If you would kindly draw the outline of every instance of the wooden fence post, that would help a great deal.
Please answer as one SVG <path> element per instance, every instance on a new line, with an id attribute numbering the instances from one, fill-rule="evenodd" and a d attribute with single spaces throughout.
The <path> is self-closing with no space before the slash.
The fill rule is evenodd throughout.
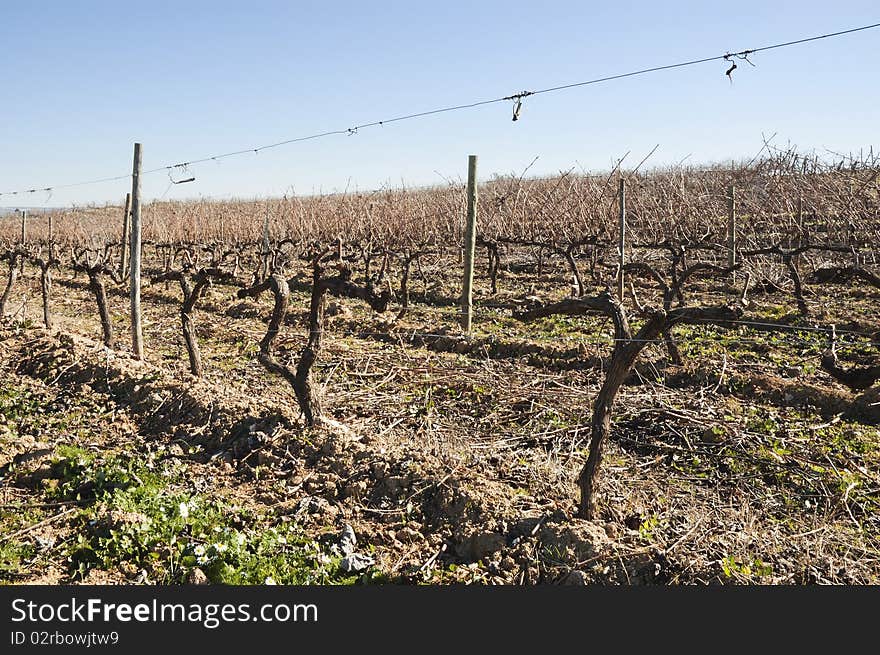
<path id="1" fill-rule="evenodd" d="M 619 302 L 623 303 L 624 295 L 624 277 L 626 229 L 626 200 L 625 181 L 622 175 L 619 181 L 619 231 L 618 248 L 619 260 L 617 280 L 617 293 Z"/>
<path id="2" fill-rule="evenodd" d="M 470 334 L 472 326 L 474 262 L 476 235 L 477 207 L 477 155 L 470 155 L 468 159 L 467 208 L 467 220 L 464 241 L 464 271 L 463 288 L 461 301 L 462 307 L 462 326 L 465 333 Z"/>
<path id="3" fill-rule="evenodd" d="M 267 200 L 265 217 L 264 222 L 261 249 L 262 260 L 261 267 L 261 274 L 260 281 L 264 280 L 268 277 L 269 273 L 270 243 L 269 233 L 270 219 L 270 209 L 269 200 Z"/>
<path id="4" fill-rule="evenodd" d="M 119 274 L 120 279 L 124 280 L 127 274 L 126 270 L 127 266 L 127 258 L 129 243 L 131 204 L 131 193 L 127 193 L 125 198 L 124 209 L 123 224 L 121 242 L 121 254 Z"/>
<path id="5" fill-rule="evenodd" d="M 27 236 L 26 232 L 27 220 L 27 210 L 25 209 L 21 211 L 21 247 L 23 251 L 26 244 Z M 24 271 L 25 258 L 23 255 L 20 259 L 20 274 L 23 275 Z"/>
<path id="6" fill-rule="evenodd" d="M 804 245 L 804 232 L 803 209 L 803 198 L 800 194 L 798 198 L 797 209 L 798 237 L 798 249 Z"/>
<path id="7" fill-rule="evenodd" d="M 131 197 L 130 270 L 130 284 L 132 347 L 134 355 L 138 360 L 143 360 L 143 340 L 140 290 L 141 292 L 141 258 L 142 254 L 141 237 L 141 220 L 140 179 L 142 167 L 142 147 L 140 143 L 134 143 L 134 150 Z"/>
<path id="8" fill-rule="evenodd" d="M 727 265 L 729 269 L 736 265 L 736 203 L 735 186 L 731 184 L 728 188 L 728 257 Z M 735 282 L 735 273 L 733 273 L 732 278 Z"/>

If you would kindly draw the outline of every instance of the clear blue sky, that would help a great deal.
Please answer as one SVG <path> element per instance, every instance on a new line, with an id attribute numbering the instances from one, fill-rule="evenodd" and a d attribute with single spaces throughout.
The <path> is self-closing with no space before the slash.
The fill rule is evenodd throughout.
<path id="1" fill-rule="evenodd" d="M 0 113 L 0 192 L 129 173 L 133 141 L 143 142 L 145 169 L 408 113 L 775 43 L 880 21 L 880 6 L 874 1 L 610 2 L 312 2 L 61 2 L 0 0 L 0 38 L 3 50 Z M 696 163 L 751 156 L 761 147 L 761 134 L 778 133 L 775 144 L 844 151 L 880 144 L 880 29 L 754 55 L 755 69 L 742 62 L 729 83 L 721 61 L 526 99 L 519 122 L 511 122 L 511 104 L 504 103 L 361 131 L 355 136 L 336 136 L 192 167 L 195 183 L 171 187 L 162 173 L 144 177 L 146 197 L 249 197 L 401 184 L 422 185 L 465 176 L 467 154 L 479 154 L 481 176 L 520 171 L 537 155 L 533 173 L 550 173 L 574 166 L 600 170 L 629 150 L 634 164 L 659 142 L 652 164 L 673 163 L 688 155 Z M 130 183 L 122 181 L 20 197 L 0 196 L 0 206 L 120 202 Z"/>

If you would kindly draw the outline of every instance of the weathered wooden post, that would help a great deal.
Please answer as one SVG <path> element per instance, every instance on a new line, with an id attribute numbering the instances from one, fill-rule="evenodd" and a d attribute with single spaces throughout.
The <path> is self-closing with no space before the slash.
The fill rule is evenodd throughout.
<path id="1" fill-rule="evenodd" d="M 125 280 L 128 255 L 130 224 L 131 202 L 131 193 L 127 193 L 125 198 L 121 244 L 121 253 L 119 275 L 120 280 Z"/>
<path id="2" fill-rule="evenodd" d="M 798 199 L 797 210 L 798 235 L 798 249 L 804 245 L 804 230 L 803 207 L 803 197 L 799 195 Z"/>
<path id="3" fill-rule="evenodd" d="M 130 268 L 130 286 L 132 346 L 134 355 L 138 360 L 143 360 L 143 340 L 140 290 L 141 292 L 141 258 L 142 254 L 141 237 L 141 220 L 140 179 L 142 167 L 142 147 L 140 143 L 134 143 L 134 150 L 131 199 Z"/>
<path id="4" fill-rule="evenodd" d="M 467 219 L 464 240 L 464 269 L 463 288 L 461 300 L 462 308 L 462 326 L 465 333 L 470 334 L 472 326 L 474 262 L 476 235 L 477 207 L 477 155 L 470 155 L 468 159 L 467 208 Z"/>
<path id="5" fill-rule="evenodd" d="M 735 186 L 731 184 L 728 188 L 728 263 L 728 268 L 733 268 L 736 264 L 736 205 Z M 735 282 L 735 273 L 733 273 L 732 278 Z"/>
<path id="6" fill-rule="evenodd" d="M 857 268 L 860 266 L 860 258 L 858 249 L 856 243 L 855 223 L 850 219 L 847 226 L 847 244 L 853 256 L 853 266 Z"/>
<path id="7" fill-rule="evenodd" d="M 261 248 L 262 260 L 260 281 L 264 280 L 268 277 L 269 271 L 270 247 L 269 229 L 270 223 L 270 208 L 269 201 L 267 200 L 265 217 L 264 222 Z"/>
<path id="8" fill-rule="evenodd" d="M 26 243 L 27 237 L 26 233 L 27 219 L 27 210 L 25 209 L 21 211 L 21 249 L 24 250 Z M 25 257 L 23 255 L 20 259 L 20 275 L 24 274 Z"/>
<path id="9" fill-rule="evenodd" d="M 54 253 L 53 224 L 53 218 L 52 214 L 49 214 L 48 219 L 48 253 L 50 261 L 53 257 Z"/>
<path id="10" fill-rule="evenodd" d="M 48 216 L 48 242 L 47 246 L 48 252 L 46 259 L 40 258 L 38 262 L 41 270 L 41 291 L 42 299 L 44 324 L 47 330 L 52 330 L 52 323 L 49 299 L 51 288 L 51 268 L 53 264 L 54 256 L 54 249 L 53 216 L 50 212 Z"/>
<path id="11" fill-rule="evenodd" d="M 626 199 L 625 180 L 622 175 L 619 181 L 619 231 L 618 248 L 619 260 L 617 280 L 617 291 L 618 301 L 622 303 L 624 298 L 624 281 L 625 252 L 626 230 Z"/>

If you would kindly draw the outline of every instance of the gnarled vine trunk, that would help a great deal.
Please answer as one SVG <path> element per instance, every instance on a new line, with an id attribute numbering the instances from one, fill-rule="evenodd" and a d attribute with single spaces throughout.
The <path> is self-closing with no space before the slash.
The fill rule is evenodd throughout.
<path id="1" fill-rule="evenodd" d="M 623 306 L 607 291 L 598 296 L 566 300 L 530 310 L 515 316 L 520 320 L 529 321 L 555 314 L 578 315 L 593 313 L 603 314 L 611 318 L 614 325 L 614 346 L 610 362 L 602 385 L 594 402 L 591 424 L 591 437 L 589 454 L 578 478 L 580 494 L 578 516 L 587 519 L 595 518 L 595 491 L 601 464 L 603 447 L 610 433 L 613 407 L 618 391 L 631 372 L 638 357 L 645 347 L 678 323 L 726 323 L 741 315 L 741 310 L 727 307 L 710 307 L 704 308 L 682 307 L 671 311 L 647 309 L 643 311 L 648 320 L 633 337 Z"/>
<path id="2" fill-rule="evenodd" d="M 7 282 L 3 293 L 0 297 L 0 318 L 5 314 L 7 304 L 13 287 L 18 277 L 18 268 L 17 263 L 20 256 L 17 252 L 7 253 L 8 271 Z"/>

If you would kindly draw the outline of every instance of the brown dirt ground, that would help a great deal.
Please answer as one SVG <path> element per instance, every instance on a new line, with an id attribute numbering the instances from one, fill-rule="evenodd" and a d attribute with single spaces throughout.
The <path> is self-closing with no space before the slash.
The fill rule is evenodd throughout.
<path id="1" fill-rule="evenodd" d="M 125 291 L 113 288 L 109 295 L 118 345 L 104 349 L 94 305 L 84 283 L 59 272 L 53 291 L 54 331 L 39 328 L 39 288 L 32 271 L 17 290 L 0 335 L 0 365 L 5 385 L 31 389 L 50 408 L 72 397 L 84 408 L 74 428 L 67 425 L 12 442 L 3 438 L 0 468 L 14 462 L 16 473 L 2 479 L 4 509 L 25 508 L 42 500 L 28 477 L 45 466 L 56 443 L 83 445 L 96 450 L 181 445 L 177 453 L 193 486 L 243 507 L 272 508 L 273 516 L 293 519 L 315 538 L 352 524 L 360 541 L 375 547 L 376 567 L 389 579 L 402 582 L 551 583 L 877 583 L 880 579 L 880 519 L 880 403 L 876 389 L 853 395 L 816 367 L 822 335 L 765 331 L 757 327 L 685 328 L 681 339 L 686 365 L 672 367 L 661 348 L 651 345 L 618 400 L 613 438 L 607 447 L 600 488 L 600 516 L 594 523 L 575 519 L 575 478 L 585 458 L 592 403 L 608 351 L 608 326 L 593 318 L 550 320 L 525 326 L 489 304 L 512 305 L 524 297 L 535 276 L 506 274 L 499 295 L 490 298 L 485 280 L 480 280 L 474 339 L 462 339 L 455 328 L 455 307 L 415 302 L 405 320 L 393 325 L 352 300 L 334 301 L 318 372 L 328 423 L 311 431 L 303 428 L 290 387 L 266 373 L 254 357 L 272 301 L 234 301 L 232 286 L 212 286 L 195 314 L 207 374 L 198 380 L 189 375 L 179 329 L 179 290 L 160 284 L 144 288 L 146 363 L 129 356 Z M 11 583 L 74 583 L 64 555 L 79 528 L 69 508 L 58 506 L 33 518 L 0 523 L 0 539 L 38 545 L 37 554 L 7 578 Z M 810 299 L 818 325 L 833 322 L 862 333 L 880 326 L 880 293 L 828 288 Z M 297 293 L 279 344 L 283 356 L 293 360 L 304 342 L 305 295 Z M 778 295 L 759 296 L 749 315 L 756 322 L 776 320 L 795 308 L 791 299 Z M 91 569 L 85 582 L 135 583 L 140 572 Z M 876 358 L 876 346 L 855 343 L 843 353 L 855 361 Z M 550 272 L 537 286 L 565 292 L 565 274 Z M 707 301 L 724 295 L 705 285 L 693 296 Z M 451 297 L 455 280 L 442 278 Z"/>

